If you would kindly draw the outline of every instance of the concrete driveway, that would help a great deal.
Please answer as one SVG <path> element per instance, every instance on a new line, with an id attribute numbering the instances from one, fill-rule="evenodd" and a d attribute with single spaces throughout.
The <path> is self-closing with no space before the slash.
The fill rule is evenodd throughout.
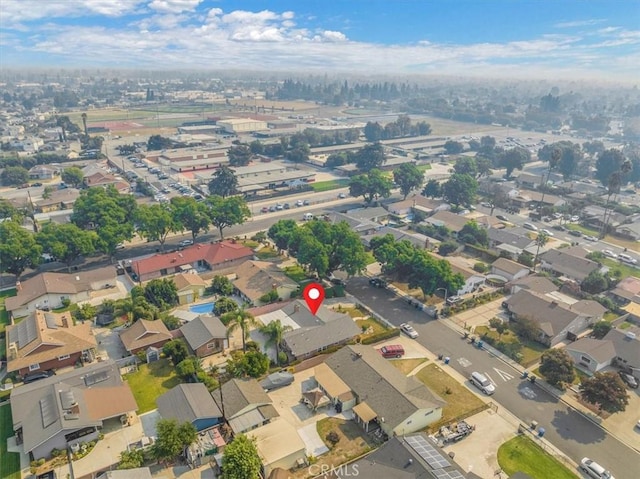
<path id="1" fill-rule="evenodd" d="M 129 355 L 121 341 L 118 332 L 120 328 L 109 329 L 105 328 L 97 327 L 93 329 L 94 335 L 98 343 L 97 352 L 98 350 L 98 355 L 104 359 L 110 359 L 117 360 Z"/>
<path id="2" fill-rule="evenodd" d="M 501 297 L 501 298 L 485 304 L 477 306 L 475 308 L 461 312 L 451 317 L 451 319 L 460 326 L 464 328 L 469 327 L 473 328 L 482 325 L 488 325 L 490 319 L 497 317 L 504 319 L 508 319 L 504 315 L 504 310 L 501 305 L 505 298 Z"/>

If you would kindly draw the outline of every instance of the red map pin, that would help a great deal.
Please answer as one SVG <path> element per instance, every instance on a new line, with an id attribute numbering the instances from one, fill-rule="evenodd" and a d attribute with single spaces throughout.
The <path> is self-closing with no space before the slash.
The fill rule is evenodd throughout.
<path id="1" fill-rule="evenodd" d="M 317 283 L 309 283 L 305 288 L 303 292 L 303 296 L 309 308 L 314 315 L 316 314 L 325 297 L 325 292 L 323 286 Z"/>

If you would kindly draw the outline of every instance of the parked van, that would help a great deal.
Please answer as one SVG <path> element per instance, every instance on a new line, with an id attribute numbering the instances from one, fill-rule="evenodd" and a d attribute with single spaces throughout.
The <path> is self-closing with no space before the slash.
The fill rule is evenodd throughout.
<path id="1" fill-rule="evenodd" d="M 384 358 L 400 358 L 406 353 L 402 345 L 388 345 L 381 348 L 380 352 Z"/>
<path id="2" fill-rule="evenodd" d="M 482 374 L 478 372 L 472 372 L 470 378 L 470 382 L 484 393 L 488 395 L 492 395 L 495 391 L 495 387 L 487 377 Z"/>
<path id="3" fill-rule="evenodd" d="M 617 255 L 619 260 L 628 264 L 637 264 L 637 260 L 628 255 L 624 253 L 621 253 Z"/>
<path id="4" fill-rule="evenodd" d="M 314 217 L 315 216 L 311 213 L 305 213 L 303 216 L 303 220 L 306 221 L 312 220 Z"/>

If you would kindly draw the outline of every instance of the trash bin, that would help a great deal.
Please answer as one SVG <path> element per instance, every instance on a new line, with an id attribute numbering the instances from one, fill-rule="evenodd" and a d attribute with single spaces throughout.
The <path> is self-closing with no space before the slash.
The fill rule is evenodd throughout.
<path id="1" fill-rule="evenodd" d="M 478 341 L 477 342 L 477 347 L 481 349 L 483 346 L 483 342 L 484 341 L 480 340 Z"/>
<path id="2" fill-rule="evenodd" d="M 449 364 L 450 360 L 450 358 L 449 357 L 445 357 L 444 360 L 444 364 Z"/>
<path id="3" fill-rule="evenodd" d="M 529 373 L 529 372 L 525 370 L 526 371 L 523 371 L 522 377 L 526 379 L 528 377 Z"/>
<path id="4" fill-rule="evenodd" d="M 538 437 L 542 438 L 544 435 L 546 431 L 545 430 L 543 427 L 540 427 L 538 430 Z"/>

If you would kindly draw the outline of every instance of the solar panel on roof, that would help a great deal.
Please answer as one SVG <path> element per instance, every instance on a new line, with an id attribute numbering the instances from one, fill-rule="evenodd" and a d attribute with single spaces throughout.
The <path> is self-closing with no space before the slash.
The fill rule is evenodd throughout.
<path id="1" fill-rule="evenodd" d="M 44 314 L 46 324 L 48 328 L 53 329 L 57 329 L 56 319 L 54 315 L 47 313 Z"/>
<path id="2" fill-rule="evenodd" d="M 433 471 L 434 476 L 435 474 L 436 479 L 464 479 L 464 476 L 458 471 L 457 470 L 449 471 L 442 469 L 437 469 Z"/>
<path id="3" fill-rule="evenodd" d="M 406 441 L 419 456 L 426 461 L 429 466 L 434 469 L 441 469 L 450 465 L 449 461 L 424 438 L 421 436 L 410 436 L 405 438 Z"/>
<path id="4" fill-rule="evenodd" d="M 17 328 L 18 341 L 20 349 L 24 347 L 37 338 L 37 329 L 36 322 L 31 319 L 32 318 L 28 318 L 18 323 Z"/>
<path id="5" fill-rule="evenodd" d="M 54 423 L 58 418 L 58 411 L 56 406 L 55 399 L 51 393 L 43 398 L 39 402 L 41 411 L 41 415 L 44 429 Z"/>

